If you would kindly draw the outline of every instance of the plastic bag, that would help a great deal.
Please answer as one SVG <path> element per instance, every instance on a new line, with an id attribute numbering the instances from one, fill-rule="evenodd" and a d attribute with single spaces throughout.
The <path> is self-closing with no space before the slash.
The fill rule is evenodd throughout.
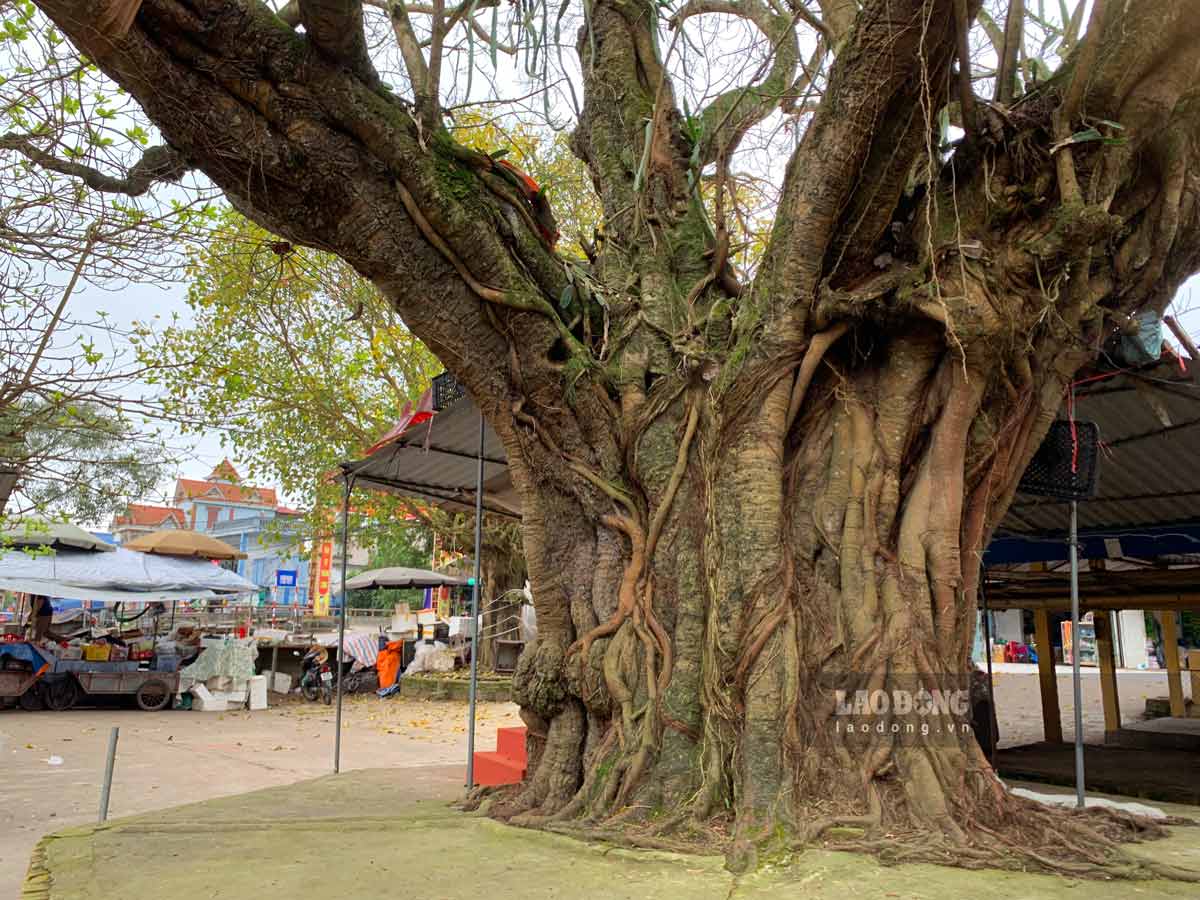
<path id="1" fill-rule="evenodd" d="M 537 634 L 537 620 L 535 608 L 532 604 L 523 604 L 520 609 L 520 632 L 521 640 L 527 645 L 536 640 Z"/>
<path id="2" fill-rule="evenodd" d="M 414 657 L 402 675 L 407 676 L 424 672 L 439 672 L 452 671 L 454 667 L 455 657 L 453 652 L 443 642 L 436 642 L 432 644 L 420 643 L 416 646 Z"/>

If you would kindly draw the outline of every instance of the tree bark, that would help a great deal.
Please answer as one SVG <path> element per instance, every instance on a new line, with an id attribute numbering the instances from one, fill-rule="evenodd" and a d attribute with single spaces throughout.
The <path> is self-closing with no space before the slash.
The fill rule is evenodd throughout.
<path id="1" fill-rule="evenodd" d="M 953 0 L 868 0 L 859 11 L 838 2 L 837 55 L 821 102 L 788 167 L 771 242 L 750 286 L 729 285 L 720 221 L 714 234 L 694 189 L 693 140 L 727 160 L 749 121 L 739 116 L 731 133 L 689 136 L 655 42 L 653 5 L 641 0 L 593 0 L 578 46 L 587 95 L 572 147 L 590 169 L 605 211 L 605 239 L 590 267 L 555 257 L 484 155 L 460 146 L 363 71 L 360 57 L 338 59 L 337 41 L 309 41 L 256 2 L 146 0 L 127 38 L 107 46 L 88 29 L 88 0 L 37 0 L 69 36 L 136 97 L 183 158 L 222 186 L 239 209 L 285 238 L 340 253 L 394 301 L 410 327 L 466 386 L 504 441 L 524 507 L 524 546 L 538 613 L 539 641 L 523 655 L 513 684 L 530 732 L 530 775 L 519 789 L 491 800 L 491 813 L 513 821 L 655 846 L 724 845 L 735 868 L 752 866 L 762 851 L 823 843 L 959 865 L 1140 874 L 1109 839 L 1155 831 L 1130 817 L 1065 815 L 1007 795 L 974 742 L 945 710 L 928 719 L 937 735 L 894 733 L 843 734 L 837 692 L 946 690 L 967 678 L 981 552 L 1074 377 L 1133 310 L 1162 308 L 1200 261 L 1195 151 L 1200 144 L 1200 15 L 1176 0 L 1113 5 L 1060 74 L 1008 107 L 981 107 L 979 127 L 947 158 L 936 130 L 958 41 Z M 1080 140 L 1084 118 L 1121 124 L 1122 144 Z"/>

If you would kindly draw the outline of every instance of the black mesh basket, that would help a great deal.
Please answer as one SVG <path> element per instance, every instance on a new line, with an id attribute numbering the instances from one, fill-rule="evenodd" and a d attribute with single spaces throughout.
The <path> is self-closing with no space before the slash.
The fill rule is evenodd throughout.
<path id="1" fill-rule="evenodd" d="M 1067 500 L 1083 500 L 1095 496 L 1097 487 L 1099 436 L 1099 428 L 1095 423 L 1075 421 L 1073 430 L 1071 421 L 1060 420 L 1054 422 L 1021 478 L 1018 489 L 1022 493 L 1052 497 Z"/>
<path id="2" fill-rule="evenodd" d="M 454 404 L 464 396 L 464 389 L 449 372 L 444 372 L 434 378 L 432 382 L 433 402 L 434 411 L 439 412 Z"/>

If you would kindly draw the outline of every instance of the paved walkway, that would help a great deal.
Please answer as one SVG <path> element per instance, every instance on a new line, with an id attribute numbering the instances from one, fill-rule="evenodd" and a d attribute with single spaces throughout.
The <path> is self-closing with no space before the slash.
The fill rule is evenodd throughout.
<path id="1" fill-rule="evenodd" d="M 72 825 L 95 822 L 110 727 L 121 728 L 109 815 L 115 818 L 309 779 L 332 772 L 334 713 L 330 706 L 299 702 L 254 712 L 205 713 L 176 711 L 149 713 L 131 709 L 81 709 L 63 712 L 0 711 L 0 879 L 0 900 L 13 900 L 34 844 L 42 835 Z M 466 704 L 355 696 L 346 700 L 341 763 L 343 771 L 365 768 L 396 768 L 395 782 L 404 784 L 410 767 L 457 764 L 458 786 L 464 784 L 466 751 Z M 513 704 L 480 704 L 476 746 L 482 750 L 494 749 L 496 727 L 521 724 Z"/>
<path id="2" fill-rule="evenodd" d="M 331 892 L 339 896 L 402 896 L 438 900 L 520 897 L 524 900 L 794 900 L 832 900 L 852 896 L 857 900 L 1004 900 L 1077 896 L 1093 900 L 1125 900 L 1129 897 L 1196 898 L 1196 885 L 1173 882 L 1101 882 L 992 871 L 975 872 L 929 865 L 879 866 L 871 857 L 811 850 L 795 860 L 737 879 L 724 870 L 721 858 L 628 851 L 540 832 L 517 829 L 451 810 L 444 801 L 457 791 L 458 770 L 426 769 L 360 771 L 66 831 L 49 837 L 38 846 L 36 871 L 25 886 L 27 900 L 110 900 L 114 897 L 231 898 L 303 896 Z M 1135 846 L 1133 851 L 1200 871 L 1200 836 L 1195 829 L 1178 829 L 1169 839 Z M 1176 814 L 1200 815 L 1198 808 L 1170 807 Z"/>

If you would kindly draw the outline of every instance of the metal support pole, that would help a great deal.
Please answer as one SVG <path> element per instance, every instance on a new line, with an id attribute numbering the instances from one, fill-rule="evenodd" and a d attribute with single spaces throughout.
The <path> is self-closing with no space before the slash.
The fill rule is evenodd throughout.
<path id="1" fill-rule="evenodd" d="M 482 510 L 482 498 L 484 474 L 484 455 L 485 421 L 480 412 L 477 466 L 474 548 L 474 574 L 471 603 L 471 667 L 469 689 L 469 705 L 467 775 L 466 785 L 468 789 L 474 787 L 474 746 L 477 696 L 478 664 L 480 653 L 478 624 L 481 569 Z"/>
<path id="2" fill-rule="evenodd" d="M 106 821 L 108 814 L 111 786 L 114 771 L 116 750 L 118 741 L 119 727 L 113 727 L 111 731 L 108 746 L 105 773 L 101 793 L 98 820 L 101 824 Z"/>
<path id="3" fill-rule="evenodd" d="M 993 676 L 992 647 L 990 621 L 990 613 L 985 582 L 986 578 L 986 569 L 981 565 L 979 588 L 983 609 L 982 613 L 985 639 L 985 652 L 988 681 L 989 701 L 994 709 L 995 698 Z"/>
<path id="4" fill-rule="evenodd" d="M 335 727 L 334 774 L 340 773 L 340 753 L 343 701 L 342 657 L 346 621 L 347 601 L 346 591 L 348 552 L 348 530 L 350 501 L 354 479 L 347 474 L 344 478 L 344 495 L 342 533 L 341 602 L 339 613 L 338 643 L 336 656 L 337 678 L 337 701 Z"/>
<path id="5" fill-rule="evenodd" d="M 1078 575 L 1077 522 L 1077 501 L 1072 500 L 1070 506 L 1069 560 L 1070 564 L 1071 620 L 1072 624 L 1071 639 L 1074 718 L 1075 733 L 1074 744 L 1076 794 L 1077 808 L 1085 808 L 1085 798 L 1082 696 L 1081 684 L 1079 640 L 1080 621 Z"/>

